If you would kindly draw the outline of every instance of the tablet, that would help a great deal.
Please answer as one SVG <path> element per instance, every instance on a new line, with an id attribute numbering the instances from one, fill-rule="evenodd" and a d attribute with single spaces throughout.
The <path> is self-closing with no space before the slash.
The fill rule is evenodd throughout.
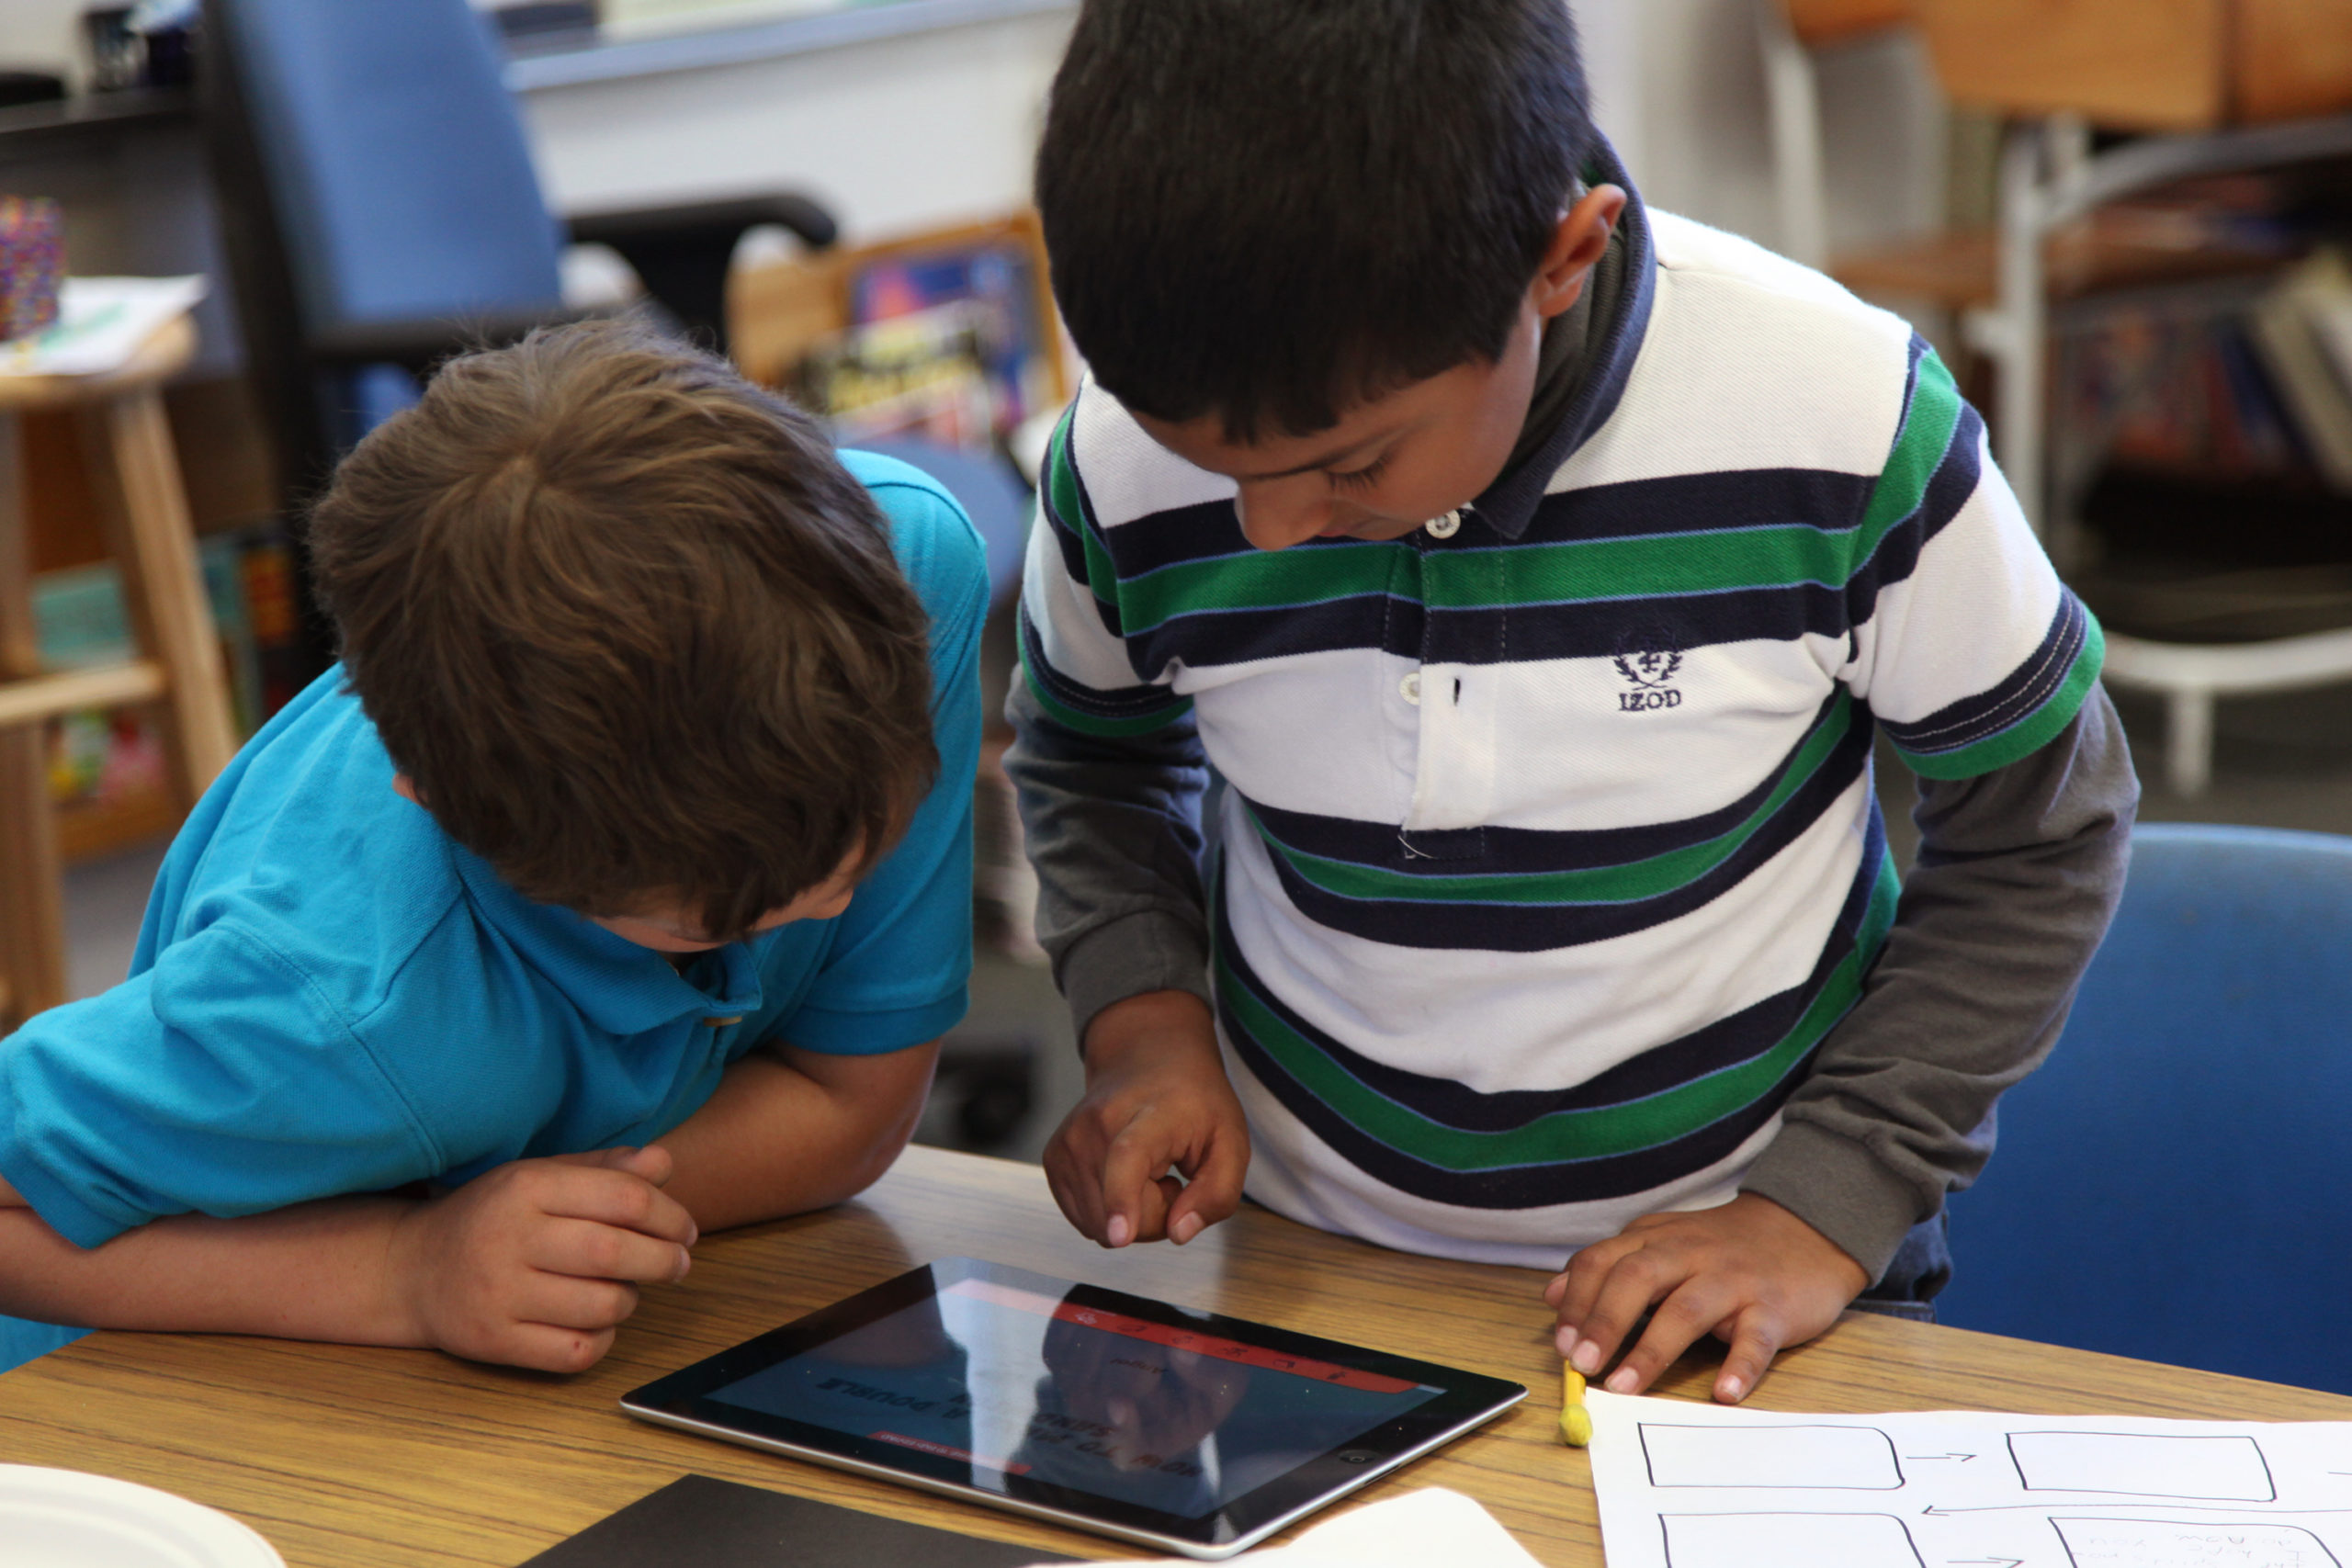
<path id="1" fill-rule="evenodd" d="M 1222 1559 L 1489 1419 L 1526 1395 L 1517 1383 L 977 1260 L 955 1257 L 918 1269 L 628 1394 L 622 1409 L 645 1419 L 1022 1513 L 1194 1558 Z"/>

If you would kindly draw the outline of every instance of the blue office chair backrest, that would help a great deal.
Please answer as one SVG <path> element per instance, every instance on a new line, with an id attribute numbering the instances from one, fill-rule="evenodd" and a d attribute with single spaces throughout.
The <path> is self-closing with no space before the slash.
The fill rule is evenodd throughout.
<path id="1" fill-rule="evenodd" d="M 1953 1325 L 2352 1393 L 2352 838 L 2203 825 L 2149 825 L 2138 829 L 2123 904 L 2049 1063 L 2002 1100 L 1997 1152 L 1977 1187 L 1951 1202 L 1956 1279 L 1938 1303 L 1939 1319 Z"/>
<path id="2" fill-rule="evenodd" d="M 234 0 L 210 10 L 232 55 L 289 251 L 300 307 L 312 334 L 351 322 L 435 319 L 560 305 L 560 229 L 546 210 L 518 116 L 502 79 L 500 58 L 483 21 L 466 0 Z"/>
<path id="3" fill-rule="evenodd" d="M 976 454 L 913 436 L 858 440 L 850 445 L 910 464 L 933 477 L 959 502 L 981 536 L 987 555 L 991 606 L 1008 600 L 1019 585 L 1035 498 L 1008 461 L 992 454 Z"/>

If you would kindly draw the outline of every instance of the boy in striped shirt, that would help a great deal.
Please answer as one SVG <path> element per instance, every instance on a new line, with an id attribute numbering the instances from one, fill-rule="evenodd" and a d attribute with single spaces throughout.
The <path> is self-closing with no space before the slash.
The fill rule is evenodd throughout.
<path id="1" fill-rule="evenodd" d="M 1633 1393 L 1708 1332 L 1730 1343 L 1715 1394 L 1743 1399 L 1780 1348 L 1816 1335 L 1852 1302 L 1917 1316 L 1950 1273 L 1941 1205 L 1990 1153 L 1995 1100 L 2047 1052 L 2120 888 L 2137 786 L 2098 682 L 2099 630 L 2050 569 L 1944 367 L 1906 326 L 1796 265 L 1644 205 L 1591 123 L 1563 0 L 1088 0 L 1055 86 L 1037 175 L 1057 299 L 1092 372 L 1053 441 L 1024 589 L 1013 767 L 1044 890 L 1039 927 L 1079 1026 L 1090 1086 L 1046 1161 L 1061 1207 L 1098 1242 L 1191 1238 L 1249 1196 L 1300 1221 L 1413 1251 L 1560 1269 L 1544 1292 L 1563 1356 Z M 1921 780 L 1921 854 L 1906 883 L 1888 859 L 1870 769 L 1878 728 Z"/>

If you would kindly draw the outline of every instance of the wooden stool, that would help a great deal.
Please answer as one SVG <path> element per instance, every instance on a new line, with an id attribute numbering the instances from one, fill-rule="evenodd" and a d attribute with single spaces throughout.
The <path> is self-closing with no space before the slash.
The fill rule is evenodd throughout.
<path id="1" fill-rule="evenodd" d="M 74 709 L 159 703 L 172 785 L 187 807 L 232 757 L 237 743 L 220 646 L 197 560 L 188 511 L 159 389 L 194 354 L 195 328 L 185 315 L 159 331 L 128 366 L 104 376 L 0 378 L 0 1034 L 66 997 L 61 857 L 50 800 L 43 724 Z M 17 412 L 56 407 L 74 409 L 141 657 L 122 665 L 44 674 L 37 649 L 23 507 Z"/>

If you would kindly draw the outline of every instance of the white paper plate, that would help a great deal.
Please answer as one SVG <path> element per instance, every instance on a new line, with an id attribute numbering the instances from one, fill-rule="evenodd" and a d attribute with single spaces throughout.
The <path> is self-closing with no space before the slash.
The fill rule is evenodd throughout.
<path id="1" fill-rule="evenodd" d="M 263 1537 L 232 1517 L 165 1492 L 96 1474 L 32 1466 L 0 1465 L 0 1556 L 10 1568 L 284 1568 L 283 1560 Z"/>

